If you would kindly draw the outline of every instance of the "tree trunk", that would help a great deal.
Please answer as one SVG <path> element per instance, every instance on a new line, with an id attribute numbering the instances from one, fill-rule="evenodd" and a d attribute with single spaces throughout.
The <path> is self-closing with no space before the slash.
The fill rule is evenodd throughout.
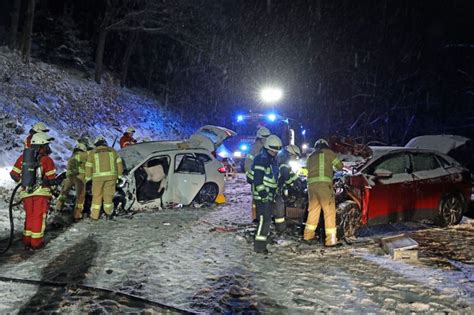
<path id="1" fill-rule="evenodd" d="M 26 13 L 26 17 L 24 26 L 23 35 L 22 50 L 22 54 L 23 62 L 27 64 L 29 64 L 30 59 L 31 45 L 31 40 L 33 28 L 34 15 L 35 7 L 35 0 L 28 0 L 28 5 Z"/>
<path id="2" fill-rule="evenodd" d="M 105 47 L 105 43 L 107 34 L 107 31 L 105 26 L 101 26 L 101 28 L 99 34 L 95 60 L 95 81 L 99 84 L 101 83 L 101 79 L 103 68 L 103 56 Z"/>
<path id="3" fill-rule="evenodd" d="M 9 43 L 9 47 L 13 50 L 17 48 L 17 37 L 21 7 L 21 0 L 15 0 L 14 2 L 14 6 L 13 11 L 11 15 L 10 39 Z"/>
<path id="4" fill-rule="evenodd" d="M 127 77 L 130 58 L 133 52 L 136 43 L 138 38 L 138 32 L 136 31 L 131 31 L 129 35 L 127 46 L 122 62 L 122 70 L 120 83 L 121 87 L 125 86 L 126 79 Z"/>

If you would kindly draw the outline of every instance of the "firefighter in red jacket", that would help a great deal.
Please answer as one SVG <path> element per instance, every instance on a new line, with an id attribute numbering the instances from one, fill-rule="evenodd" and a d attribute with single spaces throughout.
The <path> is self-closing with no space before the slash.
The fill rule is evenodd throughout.
<path id="1" fill-rule="evenodd" d="M 47 133 L 49 130 L 47 126 L 44 123 L 40 122 L 36 122 L 32 127 L 29 132 L 29 134 L 25 140 L 24 141 L 24 148 L 29 148 L 31 144 L 31 140 L 34 134 L 38 133 L 39 132 Z"/>
<path id="2" fill-rule="evenodd" d="M 38 249 L 44 246 L 44 234 L 46 223 L 46 217 L 49 207 L 49 203 L 52 196 L 51 190 L 51 186 L 55 185 L 56 173 L 54 162 L 49 156 L 51 152 L 49 143 L 55 139 L 42 132 L 33 134 L 31 141 L 31 148 L 27 149 L 17 160 L 10 174 L 13 179 L 17 182 L 21 182 L 23 189 L 20 195 L 22 199 L 26 215 L 22 240 L 26 248 Z"/>
<path id="3" fill-rule="evenodd" d="M 132 127 L 128 127 L 126 131 L 120 139 L 119 141 L 120 145 L 120 148 L 124 148 L 132 144 L 138 143 L 136 142 L 138 141 L 133 138 L 135 131 L 136 130 Z"/>

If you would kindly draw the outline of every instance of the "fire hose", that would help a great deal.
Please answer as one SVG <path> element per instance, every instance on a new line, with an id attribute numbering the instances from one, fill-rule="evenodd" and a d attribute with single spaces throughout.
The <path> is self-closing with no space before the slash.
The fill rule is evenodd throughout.
<path id="1" fill-rule="evenodd" d="M 13 207 L 19 205 L 21 202 L 14 203 L 14 198 L 16 194 L 16 193 L 21 186 L 21 184 L 18 184 L 14 189 L 11 196 L 9 204 L 9 210 L 10 230 L 9 240 L 6 247 L 0 251 L 0 255 L 4 253 L 10 248 L 13 241 L 14 235 L 14 230 L 13 211 Z"/>

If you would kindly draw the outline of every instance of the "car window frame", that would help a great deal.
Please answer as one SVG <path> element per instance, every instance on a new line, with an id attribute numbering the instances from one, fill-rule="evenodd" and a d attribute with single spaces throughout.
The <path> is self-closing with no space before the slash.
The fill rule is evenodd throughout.
<path id="1" fill-rule="evenodd" d="M 174 158 L 173 173 L 176 174 L 191 174 L 202 175 L 206 175 L 204 163 L 196 157 L 195 152 L 178 152 L 180 153 L 175 153 Z M 202 169 L 202 171 L 198 172 L 189 172 L 178 171 L 178 168 L 180 167 L 183 160 L 186 156 L 190 156 L 194 158 L 201 165 Z M 177 157 L 181 155 L 185 156 L 179 161 L 179 165 L 178 165 L 177 161 Z"/>
<path id="2" fill-rule="evenodd" d="M 377 166 L 389 159 L 391 159 L 398 155 L 405 155 L 407 159 L 408 163 L 408 166 L 406 167 L 404 172 L 400 173 L 393 173 L 393 175 L 408 174 L 410 174 L 409 170 L 414 168 L 413 167 L 413 163 L 411 159 L 410 152 L 406 152 L 402 151 L 403 152 L 396 152 L 383 155 L 378 158 L 370 164 L 366 166 L 362 172 L 368 175 L 374 175 L 373 173 L 378 169 L 380 168 Z M 386 169 L 389 171 L 391 170 Z M 371 170 L 371 172 L 368 171 Z"/>
<path id="3" fill-rule="evenodd" d="M 415 173 L 416 172 L 427 172 L 435 170 L 440 168 L 445 169 L 445 168 L 438 158 L 438 155 L 434 153 L 428 152 L 411 152 L 410 154 L 412 171 Z M 416 167 L 415 159 L 415 155 L 428 155 L 432 157 L 438 164 L 438 167 L 433 169 L 417 170 Z"/>

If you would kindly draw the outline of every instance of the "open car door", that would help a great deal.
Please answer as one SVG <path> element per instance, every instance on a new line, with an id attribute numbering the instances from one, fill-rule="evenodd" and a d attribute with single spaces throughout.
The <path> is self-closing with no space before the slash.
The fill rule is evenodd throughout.
<path id="1" fill-rule="evenodd" d="M 205 170 L 203 162 L 196 157 L 191 153 L 181 153 L 176 155 L 170 169 L 166 188 L 162 199 L 164 208 L 176 204 L 189 205 L 193 200 L 205 182 Z"/>
<path id="2" fill-rule="evenodd" d="M 236 135 L 237 133 L 229 129 L 222 127 L 210 125 L 205 125 L 196 131 L 190 138 L 190 142 L 195 142 L 202 145 L 202 147 L 212 152 L 214 151 L 228 138 Z M 213 150 L 209 147 L 208 143 L 212 143 L 213 147 Z"/>

